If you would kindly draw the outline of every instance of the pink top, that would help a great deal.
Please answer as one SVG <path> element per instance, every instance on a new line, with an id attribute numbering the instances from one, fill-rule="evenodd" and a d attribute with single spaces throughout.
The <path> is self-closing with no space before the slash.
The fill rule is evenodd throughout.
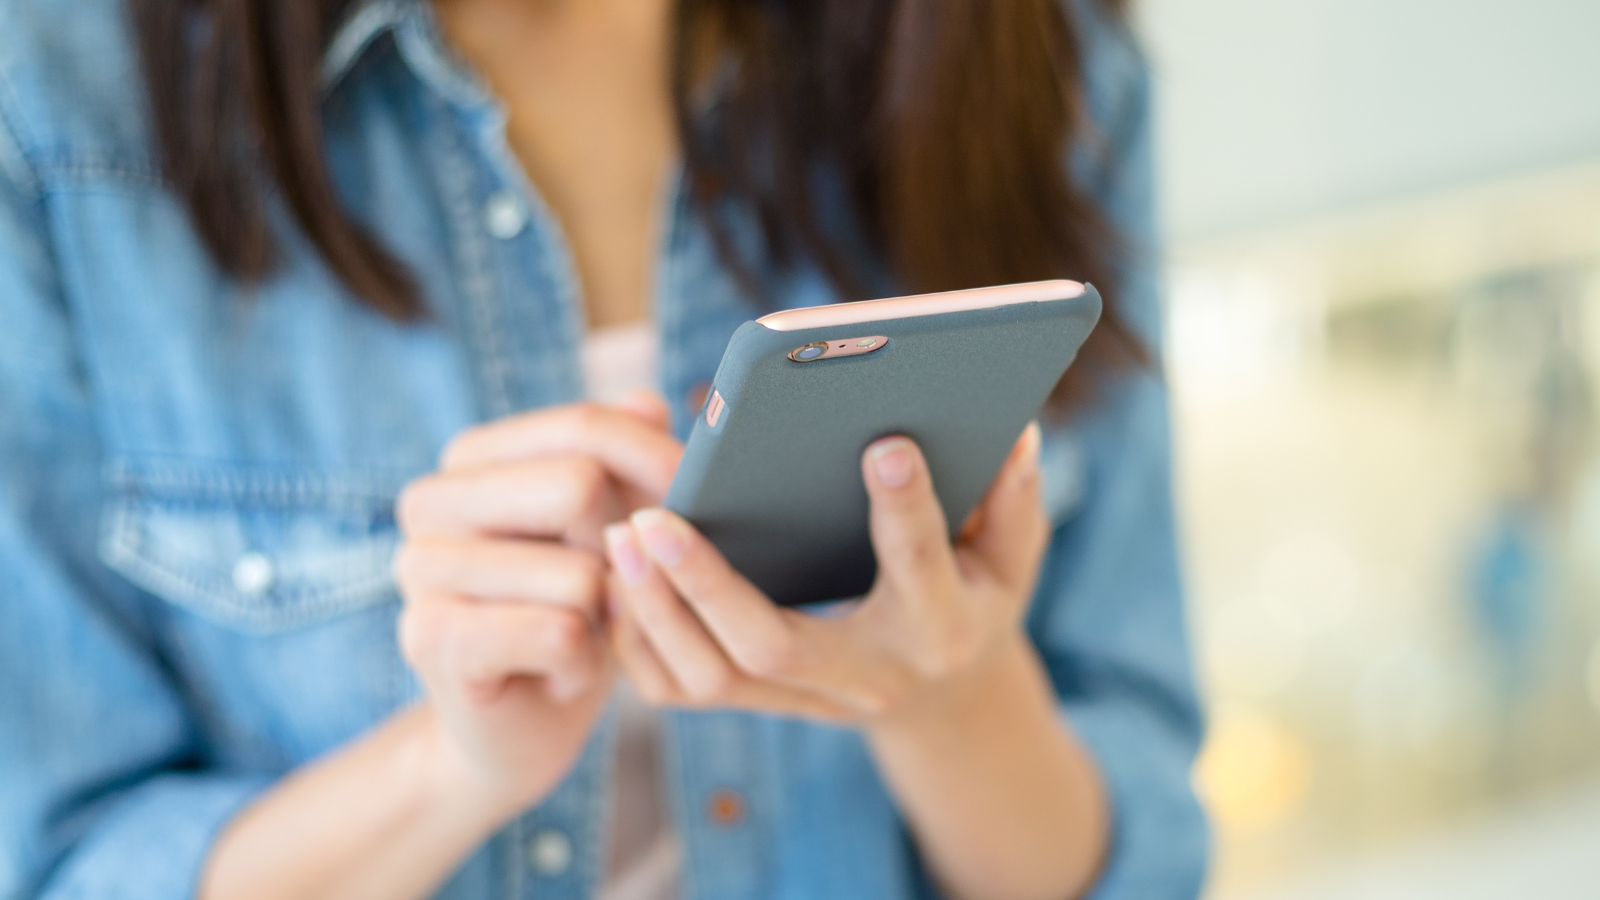
<path id="1" fill-rule="evenodd" d="M 618 716 L 613 780 L 609 814 L 606 867 L 599 896 L 602 900 L 676 900 L 683 853 L 668 810 L 662 766 L 660 716 L 643 703 L 626 680 L 619 680 L 613 694 Z M 592 331 L 585 340 L 581 351 L 587 398 L 600 402 L 612 402 L 637 389 L 655 387 L 660 338 L 653 323 L 647 322 Z"/>
<path id="2" fill-rule="evenodd" d="M 586 336 L 581 349 L 581 361 L 588 399 L 602 403 L 614 402 L 634 390 L 656 388 L 659 337 L 654 324 L 646 320 L 631 324 L 594 330 Z"/>

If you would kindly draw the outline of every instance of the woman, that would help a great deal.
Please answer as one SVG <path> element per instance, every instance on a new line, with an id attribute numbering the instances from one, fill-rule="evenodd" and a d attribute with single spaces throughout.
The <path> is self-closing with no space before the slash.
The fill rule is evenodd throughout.
<path id="1" fill-rule="evenodd" d="M 0 895 L 51 897 L 949 897 L 1194 896 L 1204 863 L 1204 827 L 1186 779 L 1200 730 L 1181 621 L 1163 392 L 1146 350 L 1155 343 L 1146 80 L 1115 11 L 1092 2 L 624 0 L 227 0 L 0 4 L 0 754 Z M 1045 434 L 1025 432 L 979 512 L 951 545 L 915 445 L 891 437 L 862 459 L 882 577 L 867 599 L 833 618 L 779 613 L 686 526 L 657 507 L 727 336 L 762 309 L 1061 276 L 1104 285 L 1112 311 L 1053 400 Z"/>

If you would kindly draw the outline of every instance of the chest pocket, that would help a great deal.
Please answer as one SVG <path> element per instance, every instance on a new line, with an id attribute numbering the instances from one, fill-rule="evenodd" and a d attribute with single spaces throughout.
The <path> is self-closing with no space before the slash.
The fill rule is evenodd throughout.
<path id="1" fill-rule="evenodd" d="M 362 473 L 331 476 L 186 464 L 115 465 L 109 474 L 111 493 L 102 524 L 100 554 L 104 562 L 144 589 L 218 625 L 253 634 L 276 634 L 317 623 L 393 598 L 391 561 L 398 539 L 391 509 L 401 481 L 385 476 Z"/>

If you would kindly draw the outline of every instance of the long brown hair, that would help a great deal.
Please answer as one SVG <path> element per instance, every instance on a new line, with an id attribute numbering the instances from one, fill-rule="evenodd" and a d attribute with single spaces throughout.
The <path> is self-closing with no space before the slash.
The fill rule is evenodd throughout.
<path id="1" fill-rule="evenodd" d="M 881 268 L 907 291 L 922 292 L 1061 277 L 1095 282 L 1107 300 L 1106 316 L 1052 399 L 1058 409 L 1073 405 L 1112 369 L 1146 357 L 1118 311 L 1115 276 L 1124 246 L 1092 199 L 1070 181 L 1065 157 L 1086 129 L 1077 25 L 1057 0 L 676 0 L 671 86 L 691 198 L 715 237 L 721 257 L 753 295 L 761 288 L 747 260 L 740 258 L 722 212 L 733 206 L 754 213 L 771 257 L 782 264 L 804 259 L 819 267 L 844 298 L 862 299 Z M 246 284 L 264 279 L 276 263 L 265 200 L 274 191 L 332 271 L 361 300 L 399 321 L 420 317 L 424 304 L 404 265 L 342 210 L 325 166 L 318 102 L 322 52 L 352 0 L 135 0 L 133 11 L 162 166 L 217 266 Z M 850 253 L 837 225 L 818 208 L 818 184 L 836 183 L 848 226 L 865 238 L 873 259 Z"/>

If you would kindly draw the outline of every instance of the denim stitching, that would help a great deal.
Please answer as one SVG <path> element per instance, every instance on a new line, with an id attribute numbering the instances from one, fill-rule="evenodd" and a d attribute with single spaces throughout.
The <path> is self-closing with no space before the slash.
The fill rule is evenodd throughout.
<path id="1" fill-rule="evenodd" d="M 612 814 L 615 791 L 615 772 L 619 720 L 613 691 L 607 702 L 608 707 L 597 725 L 598 739 L 595 751 L 599 775 L 596 779 L 596 789 L 589 792 L 589 807 L 585 812 L 588 820 L 589 830 L 585 859 L 587 882 L 596 893 L 605 874 L 603 867 L 605 860 L 602 854 L 609 856 L 610 840 L 614 823 Z"/>
<path id="2" fill-rule="evenodd" d="M 310 474 L 242 469 L 225 465 L 203 466 L 177 461 L 137 461 L 124 459 L 111 462 L 104 468 L 107 483 L 125 494 L 137 496 L 154 495 L 178 505 L 223 502 L 233 505 L 257 505 L 270 508 L 306 507 L 372 515 L 390 512 L 406 476 L 373 471 L 369 476 L 348 475 L 337 477 Z"/>
<path id="3" fill-rule="evenodd" d="M 503 114 L 497 122 L 485 126 L 482 138 L 492 150 L 496 169 L 504 180 L 514 186 L 528 210 L 527 233 L 537 235 L 544 245 L 533 257 L 539 283 L 549 287 L 554 295 L 554 328 L 563 338 L 562 343 L 576 347 L 581 341 L 587 325 L 582 284 L 576 270 L 575 255 L 565 230 L 543 196 L 527 177 L 504 139 Z M 548 358 L 530 358 L 523 353 L 519 361 L 531 365 L 545 364 L 533 380 L 538 384 L 565 383 L 571 372 L 550 373 L 554 367 Z M 583 390 L 581 373 L 578 388 Z"/>
<path id="4" fill-rule="evenodd" d="M 699 822 L 692 812 L 693 799 L 690 795 L 695 785 L 693 763 L 683 749 L 696 725 L 690 714 L 674 710 L 667 710 L 662 713 L 663 734 L 662 751 L 662 768 L 667 774 L 666 780 L 672 817 L 678 828 L 681 845 L 682 863 L 679 876 L 684 895 L 691 897 L 703 896 L 704 892 L 700 882 L 700 867 L 694 864 L 696 852 L 703 840 L 699 835 Z"/>
<path id="5" fill-rule="evenodd" d="M 324 95 L 335 89 L 340 81 L 351 71 L 356 61 L 382 31 L 392 28 L 403 19 L 404 7 L 397 2 L 379 2 L 361 6 L 337 31 L 323 56 L 319 78 L 319 88 Z"/>
<path id="6" fill-rule="evenodd" d="M 0 153 L 0 163 L 17 167 L 14 175 L 18 180 L 18 184 L 35 193 L 40 189 L 36 171 L 31 170 L 27 160 L 27 148 L 31 142 L 25 140 L 25 124 L 19 112 L 21 105 L 9 79 L 0 76 L 0 144 L 11 148 L 12 153 Z"/>
<path id="7" fill-rule="evenodd" d="M 401 55 L 425 85 L 453 103 L 462 107 L 473 107 L 483 103 L 485 88 L 474 72 L 457 65 L 454 57 L 444 44 L 435 12 L 431 3 L 419 3 L 411 0 L 407 4 L 413 15 L 404 17 L 398 28 Z"/>
<path id="8" fill-rule="evenodd" d="M 489 417 L 501 417 L 513 413 L 510 386 L 510 369 L 500 336 L 502 332 L 495 303 L 495 283 L 490 272 L 486 241 L 478 229 L 472 173 L 467 150 L 453 134 L 459 125 L 448 106 L 436 98 L 430 98 L 430 106 L 437 117 L 449 123 L 450 127 L 434 129 L 440 133 L 441 161 L 439 169 L 454 240 L 455 261 L 460 274 L 460 289 L 466 298 L 481 387 L 485 391 Z"/>
<path id="9" fill-rule="evenodd" d="M 604 854 L 608 844 L 607 837 L 610 833 L 610 806 L 616 750 L 617 729 L 614 710 L 603 715 L 590 746 L 585 751 L 589 757 L 587 778 L 591 787 L 582 794 L 585 804 L 581 812 L 583 822 L 587 827 L 578 875 L 580 884 L 587 886 L 589 895 L 597 892 L 604 872 Z"/>
<path id="10" fill-rule="evenodd" d="M 223 504 L 209 515 L 232 518 L 247 508 L 291 509 L 313 514 L 353 514 L 368 519 L 390 513 L 394 492 L 382 484 L 388 478 L 342 478 L 201 468 L 177 462 L 120 460 L 106 465 L 105 479 L 120 497 L 112 502 L 104 521 L 101 547 L 105 561 L 147 588 L 179 605 L 258 633 L 294 627 L 340 611 L 358 608 L 379 599 L 394 587 L 388 568 L 398 538 L 391 532 L 375 532 L 352 541 L 323 579 L 293 580 L 273 593 L 269 602 L 243 597 L 219 577 L 203 578 L 165 563 L 161 552 L 143 546 L 144 524 L 154 509 L 206 509 Z"/>
<path id="11" fill-rule="evenodd" d="M 244 597 L 220 580 L 196 577 L 165 563 L 160 553 L 143 547 L 140 505 L 126 501 L 115 504 L 108 516 L 102 540 L 102 556 L 108 564 L 154 594 L 191 611 L 251 633 L 262 634 L 294 628 L 335 614 L 375 604 L 394 588 L 385 562 L 392 557 L 396 539 L 380 537 L 365 539 L 352 548 L 350 564 L 338 567 L 342 571 L 377 569 L 376 573 L 352 579 L 329 578 L 336 586 L 321 589 L 306 585 L 291 590 L 274 591 L 270 602 Z"/>
<path id="12" fill-rule="evenodd" d="M 39 194 L 39 181 L 37 173 L 28 163 L 21 139 L 7 112 L 5 103 L 0 103 L 0 171 L 6 172 L 25 193 Z M 0 80 L 0 89 L 5 89 L 6 83 Z"/>
<path id="13" fill-rule="evenodd" d="M 136 186 L 170 190 L 172 186 L 158 169 L 147 165 L 106 160 L 70 160 L 58 162 L 44 162 L 37 164 L 41 193 L 49 193 L 54 189 L 76 186 L 104 184 L 108 186 Z"/>

